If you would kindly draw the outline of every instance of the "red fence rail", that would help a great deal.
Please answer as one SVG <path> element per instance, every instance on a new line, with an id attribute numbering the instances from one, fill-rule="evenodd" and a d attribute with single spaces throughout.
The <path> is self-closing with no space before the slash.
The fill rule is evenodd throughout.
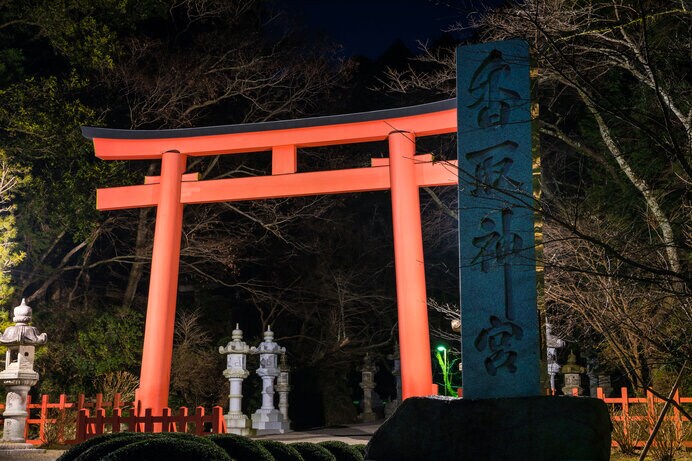
<path id="1" fill-rule="evenodd" d="M 74 402 L 68 401 L 68 396 L 61 394 L 56 402 L 51 402 L 49 395 L 42 395 L 39 402 L 34 402 L 28 395 L 26 408 L 29 415 L 26 421 L 25 434 L 28 444 L 41 445 L 50 441 L 62 444 L 74 444 L 103 433 L 124 431 L 147 432 L 159 431 L 170 432 L 188 432 L 200 435 L 225 432 L 225 424 L 222 407 L 213 407 L 211 414 L 206 414 L 204 407 L 197 407 L 194 414 L 189 414 L 188 408 L 182 406 L 174 416 L 169 408 L 164 409 L 162 416 L 153 416 L 150 410 L 146 410 L 142 416 L 135 416 L 133 402 L 123 402 L 120 394 L 115 394 L 113 400 L 104 400 L 102 394 L 97 394 L 95 399 L 88 399 L 81 393 Z M 5 405 L 0 403 L 0 414 L 4 411 Z M 0 425 L 4 422 L 0 417 Z"/>
<path id="2" fill-rule="evenodd" d="M 146 409 L 144 416 L 137 416 L 132 412 L 124 417 L 120 408 L 114 409 L 111 416 L 107 416 L 104 408 L 95 409 L 95 416 L 89 417 L 89 409 L 81 409 L 77 419 L 76 442 L 79 443 L 91 437 L 110 432 L 119 432 L 123 431 L 134 432 L 161 432 L 186 432 L 198 435 L 207 435 L 221 433 L 225 433 L 225 422 L 223 416 L 223 409 L 219 406 L 214 406 L 212 414 L 206 415 L 204 407 L 197 407 L 194 415 L 189 415 L 188 408 L 184 407 L 180 408 L 177 415 L 172 415 L 170 408 L 164 408 L 161 416 L 153 416 L 151 409 Z"/>
<path id="3" fill-rule="evenodd" d="M 636 437 L 641 434 L 648 436 L 650 429 L 660 412 L 665 401 L 657 397 L 647 390 L 643 397 L 630 397 L 627 388 L 622 387 L 620 397 L 605 397 L 602 388 L 597 388 L 597 397 L 603 400 L 609 407 L 613 425 L 618 425 L 624 436 Z M 685 448 L 692 448 L 692 424 L 683 416 L 678 407 L 672 405 L 668 410 L 665 420 L 675 428 L 675 435 Z M 672 398 L 676 403 L 686 409 L 688 413 L 692 410 L 692 397 L 681 397 L 678 390 Z M 643 447 L 646 441 L 634 438 L 633 445 Z M 613 437 L 613 446 L 617 446 L 616 437 Z"/>

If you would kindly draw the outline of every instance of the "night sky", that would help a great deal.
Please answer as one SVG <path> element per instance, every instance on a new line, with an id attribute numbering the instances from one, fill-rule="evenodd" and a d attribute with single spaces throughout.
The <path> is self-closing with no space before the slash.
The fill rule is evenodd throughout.
<path id="1" fill-rule="evenodd" d="M 486 5 L 499 5 L 503 0 L 451 0 L 447 1 L 425 0 L 288 0 L 284 5 L 294 8 L 293 12 L 303 19 L 310 29 L 327 34 L 334 41 L 342 45 L 345 56 L 362 55 L 372 59 L 377 58 L 398 39 L 402 40 L 410 50 L 416 51 L 418 47 L 416 41 L 433 40 L 441 35 L 443 30 L 481 9 Z"/>

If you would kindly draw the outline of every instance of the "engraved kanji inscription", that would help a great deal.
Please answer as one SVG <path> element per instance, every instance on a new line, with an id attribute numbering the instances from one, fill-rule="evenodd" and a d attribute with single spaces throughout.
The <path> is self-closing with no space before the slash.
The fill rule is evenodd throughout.
<path id="1" fill-rule="evenodd" d="M 521 100 L 519 93 L 510 88 L 508 82 L 512 69 L 510 63 L 505 60 L 501 51 L 494 49 L 474 72 L 467 90 L 475 100 L 468 108 L 477 112 L 476 120 L 479 128 L 486 128 L 508 124 L 512 101 Z"/>
<path id="2" fill-rule="evenodd" d="M 477 151 L 473 151 L 466 154 L 466 158 L 472 162 L 475 166 L 473 177 L 473 188 L 470 192 L 475 196 L 482 194 L 487 196 L 500 189 L 515 191 L 520 189 L 523 183 L 512 178 L 509 173 L 514 162 L 511 157 L 513 156 L 518 147 L 517 143 L 508 140 L 496 145 L 491 146 Z"/>
<path id="3" fill-rule="evenodd" d="M 517 368 L 515 364 L 517 357 L 517 353 L 513 348 L 512 339 L 520 340 L 523 335 L 523 329 L 515 323 L 507 320 L 503 321 L 494 315 L 489 317 L 490 326 L 482 330 L 476 338 L 474 342 L 475 347 L 480 353 L 488 349 L 488 354 L 485 359 L 484 363 L 486 370 L 491 376 L 495 376 L 500 368 L 505 368 L 511 373 L 516 372 Z"/>

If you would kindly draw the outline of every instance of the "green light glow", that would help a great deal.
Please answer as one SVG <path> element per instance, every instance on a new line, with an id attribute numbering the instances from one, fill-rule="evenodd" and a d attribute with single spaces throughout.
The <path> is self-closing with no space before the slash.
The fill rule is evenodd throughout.
<path id="1" fill-rule="evenodd" d="M 441 345 L 439 347 L 438 345 L 436 349 L 441 352 L 442 352 L 446 351 L 446 347 L 445 347 Z"/>

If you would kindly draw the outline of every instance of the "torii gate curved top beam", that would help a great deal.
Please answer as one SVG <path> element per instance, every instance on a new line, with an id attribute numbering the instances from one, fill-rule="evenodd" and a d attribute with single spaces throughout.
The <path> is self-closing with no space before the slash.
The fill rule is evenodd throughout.
<path id="1" fill-rule="evenodd" d="M 177 287 L 183 204 L 190 204 L 391 189 L 403 398 L 430 394 L 432 380 L 418 187 L 457 185 L 456 161 L 433 163 L 431 154 L 416 155 L 415 137 L 457 132 L 456 100 L 452 99 L 423 105 L 362 113 L 261 123 L 171 130 L 122 130 L 82 127 L 82 134 L 94 142 L 96 156 L 105 160 L 162 159 L 161 176 L 145 178 L 145 185 L 108 188 L 97 190 L 97 209 L 104 210 L 157 206 L 157 212 L 140 382 L 137 398 L 141 409 L 150 408 L 158 415 L 167 406 Z M 372 167 L 302 173 L 297 172 L 297 148 L 376 141 L 389 140 L 389 159 L 372 159 Z M 251 177 L 198 181 L 197 174 L 184 174 L 187 156 L 219 155 L 265 151 L 272 150 L 272 175 Z"/>

